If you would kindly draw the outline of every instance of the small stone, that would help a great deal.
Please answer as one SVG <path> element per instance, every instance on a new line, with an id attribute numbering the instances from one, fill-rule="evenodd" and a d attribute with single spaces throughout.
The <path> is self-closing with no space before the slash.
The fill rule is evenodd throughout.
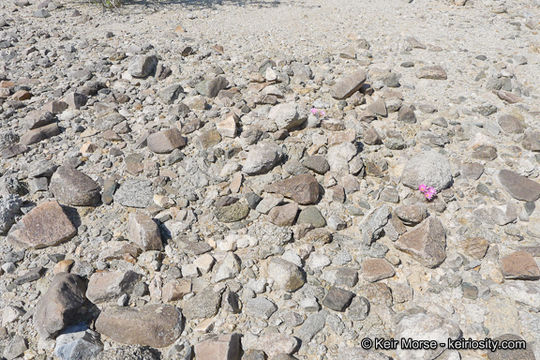
<path id="1" fill-rule="evenodd" d="M 362 243 L 369 246 L 372 242 L 376 240 L 382 236 L 384 226 L 387 224 L 388 220 L 391 217 L 390 208 L 386 205 L 381 206 L 381 207 L 371 210 L 365 217 L 360 225 L 362 232 Z"/>
<path id="2" fill-rule="evenodd" d="M 270 111 L 268 115 L 269 119 L 275 122 L 279 129 L 291 130 L 297 127 L 303 123 L 304 119 L 299 116 L 297 103 L 287 103 L 279 104 L 273 107 Z"/>
<path id="3" fill-rule="evenodd" d="M 371 282 L 373 282 L 394 276 L 395 275 L 395 271 L 391 264 L 384 259 L 366 259 L 362 265 L 363 274 L 365 279 Z"/>
<path id="4" fill-rule="evenodd" d="M 482 164 L 478 163 L 464 163 L 461 170 L 462 174 L 465 178 L 473 180 L 477 180 L 480 178 L 484 171 L 484 167 Z"/>
<path id="5" fill-rule="evenodd" d="M 412 107 L 403 105 L 400 109 L 398 113 L 398 121 L 401 121 L 407 123 L 413 124 L 417 122 L 417 119 L 413 110 Z"/>
<path id="6" fill-rule="evenodd" d="M 277 193 L 292 199 L 298 203 L 304 205 L 313 204 L 317 202 L 319 198 L 319 184 L 313 175 L 309 174 L 304 174 L 295 176 L 276 182 L 270 185 L 266 186 L 265 190 L 268 192 Z"/>
<path id="7" fill-rule="evenodd" d="M 323 312 L 313 314 L 309 315 L 300 328 L 295 331 L 295 336 L 302 340 L 305 343 L 309 343 L 317 333 L 319 333 L 324 327 L 326 323 L 326 314 Z"/>
<path id="8" fill-rule="evenodd" d="M 158 348 L 166 347 L 172 344 L 180 337 L 183 327 L 182 313 L 176 307 L 169 305 L 151 304 L 139 308 L 123 307 L 109 307 L 101 311 L 95 323 L 96 329 L 99 333 L 107 336 L 113 340 L 121 343 L 128 344 L 147 346 Z"/>
<path id="9" fill-rule="evenodd" d="M 26 146 L 37 143 L 44 140 L 54 136 L 59 135 L 61 131 L 58 124 L 55 123 L 44 126 L 30 130 L 23 135 L 20 140 L 21 144 Z"/>
<path id="10" fill-rule="evenodd" d="M 428 216 L 427 207 L 423 205 L 416 204 L 414 205 L 405 205 L 399 206 L 395 209 L 395 213 L 398 217 L 405 225 L 410 226 L 414 226 L 419 223 L 423 221 Z"/>
<path id="11" fill-rule="evenodd" d="M 530 151 L 536 152 L 540 152 L 540 131 L 526 131 L 524 136 L 523 143 L 522 143 L 524 148 Z"/>
<path id="12" fill-rule="evenodd" d="M 130 294 L 138 281 L 141 279 L 142 276 L 130 270 L 128 271 L 116 271 L 96 272 L 90 277 L 86 294 L 87 298 L 94 303 L 99 303 L 115 299 L 124 294 Z"/>
<path id="13" fill-rule="evenodd" d="M 57 245 L 70 239 L 75 235 L 77 231 L 59 204 L 55 201 L 50 201 L 38 205 L 22 218 L 19 223 L 13 226 L 7 237 L 8 240 L 17 246 L 24 248 L 32 248 L 34 249 Z"/>
<path id="14" fill-rule="evenodd" d="M 388 115 L 388 110 L 387 112 L 386 104 L 383 98 L 380 98 L 368 105 L 367 110 L 375 114 L 380 116 L 385 117 Z"/>
<path id="15" fill-rule="evenodd" d="M 104 181 L 102 194 L 101 199 L 104 204 L 109 205 L 113 202 L 113 196 L 115 191 L 117 187 L 117 182 L 113 179 L 105 179 Z"/>
<path id="16" fill-rule="evenodd" d="M 496 147 L 488 145 L 479 145 L 481 146 L 476 146 L 473 150 L 472 154 L 472 158 L 482 160 L 491 161 L 497 158 L 497 151 Z"/>
<path id="17" fill-rule="evenodd" d="M 509 170 L 501 170 L 498 174 L 498 179 L 501 184 L 508 193 L 514 198 L 518 200 L 525 201 L 535 201 L 540 198 L 540 184 L 536 182 Z"/>
<path id="18" fill-rule="evenodd" d="M 463 297 L 466 298 L 474 300 L 477 299 L 478 295 L 478 288 L 475 286 L 469 283 L 463 282 L 461 286 L 463 293 Z"/>
<path id="19" fill-rule="evenodd" d="M 36 306 L 33 318 L 34 324 L 38 333 L 41 338 L 47 338 L 54 337 L 67 326 L 79 323 L 84 318 L 85 306 L 87 302 L 85 295 L 86 287 L 86 282 L 80 277 L 76 275 L 65 273 L 55 275 L 47 292 L 42 295 Z"/>
<path id="20" fill-rule="evenodd" d="M 249 175 L 256 175 L 268 172 L 278 164 L 281 159 L 282 155 L 282 151 L 276 145 L 270 144 L 259 144 L 254 146 L 249 149 L 247 158 L 242 168 L 243 172 Z"/>
<path id="21" fill-rule="evenodd" d="M 528 253 L 524 251 L 517 251 L 501 259 L 502 269 L 503 274 L 505 278 L 510 279 L 532 280 L 536 280 L 540 279 L 540 270 L 533 257 Z"/>
<path id="22" fill-rule="evenodd" d="M 445 80 L 447 79 L 447 75 L 445 70 L 440 66 L 438 65 L 434 65 L 436 66 L 426 66 L 419 69 L 416 74 L 417 78 L 422 79 L 441 80 Z"/>
<path id="23" fill-rule="evenodd" d="M 446 232 L 441 222 L 432 216 L 412 230 L 402 235 L 395 244 L 396 248 L 409 254 L 420 263 L 426 267 L 433 268 L 441 264 L 446 259 Z"/>
<path id="24" fill-rule="evenodd" d="M 157 94 L 158 96 L 164 104 L 169 104 L 167 105 L 173 104 L 180 94 L 184 92 L 183 87 L 179 84 L 174 84 L 166 87 L 160 90 Z"/>
<path id="25" fill-rule="evenodd" d="M 318 174 L 324 174 L 330 170 L 330 167 L 327 160 L 326 160 L 324 156 L 316 155 L 314 156 L 309 156 L 305 157 L 302 161 L 302 165 L 311 170 L 312 170 Z"/>
<path id="26" fill-rule="evenodd" d="M 216 210 L 215 215 L 218 220 L 225 223 L 237 222 L 247 217 L 250 209 L 246 202 L 241 201 L 237 201 L 231 205 L 221 207 Z"/>
<path id="27" fill-rule="evenodd" d="M 232 138 L 236 137 L 237 131 L 237 124 L 240 120 L 238 116 L 237 115 L 233 113 L 229 113 L 225 118 L 225 119 L 221 121 L 216 124 L 216 128 L 219 133 L 221 136 L 226 137 Z"/>
<path id="28" fill-rule="evenodd" d="M 244 309 L 247 315 L 252 316 L 263 319 L 269 319 L 272 314 L 277 311 L 277 306 L 271 301 L 266 298 L 262 297 L 255 297 L 257 298 L 249 299 L 246 303 Z"/>
<path id="29" fill-rule="evenodd" d="M 158 63 L 157 57 L 153 55 L 152 56 L 140 55 L 134 58 L 131 62 L 128 68 L 128 71 L 130 75 L 136 78 L 145 78 L 152 74 L 155 70 Z"/>
<path id="30" fill-rule="evenodd" d="M 131 213 L 128 222 L 128 239 L 139 246 L 143 251 L 152 250 L 156 250 L 161 251 L 163 248 L 160 232 L 157 224 L 153 219 L 142 213 Z"/>
<path id="31" fill-rule="evenodd" d="M 94 180 L 85 174 L 69 166 L 60 166 L 52 176 L 49 188 L 57 200 L 62 204 L 76 206 L 94 206 L 98 204 L 101 198 L 101 188 Z"/>
<path id="32" fill-rule="evenodd" d="M 270 210 L 268 214 L 270 222 L 276 225 L 281 226 L 293 226 L 298 210 L 298 206 L 295 202 L 283 205 L 274 207 Z"/>
<path id="33" fill-rule="evenodd" d="M 326 221 L 316 206 L 308 206 L 301 211 L 298 217 L 297 224 L 309 224 L 316 228 L 324 227 L 326 225 Z"/>
<path id="34" fill-rule="evenodd" d="M 73 326 L 66 329 L 63 334 L 62 334 L 57 337 L 54 353 L 60 360 L 90 360 L 103 350 L 103 345 L 100 340 L 100 335 L 84 326 Z"/>
<path id="35" fill-rule="evenodd" d="M 28 129 L 35 129 L 53 123 L 55 120 L 55 116 L 53 113 L 46 111 L 41 111 L 35 110 L 28 113 L 24 120 L 25 124 Z"/>
<path id="36" fill-rule="evenodd" d="M 191 292 L 191 281 L 184 279 L 178 279 L 167 282 L 163 287 L 162 290 L 162 302 L 168 302 L 182 300 L 184 296 Z"/>
<path id="37" fill-rule="evenodd" d="M 161 131 L 152 134 L 148 136 L 147 140 L 147 145 L 149 149 L 155 153 L 160 154 L 164 154 L 169 153 L 176 149 L 184 147 L 186 144 L 186 139 L 182 136 L 180 131 L 176 128 L 172 128 L 170 129 Z"/>
<path id="38" fill-rule="evenodd" d="M 280 289 L 291 292 L 295 291 L 300 288 L 304 285 L 305 281 L 304 275 L 298 266 L 288 261 L 284 260 L 280 258 L 273 258 L 270 262 L 268 266 L 268 274 L 269 278 L 273 280 L 275 285 Z"/>
<path id="39" fill-rule="evenodd" d="M 448 159 L 444 156 L 434 151 L 430 151 L 416 155 L 407 162 L 402 174 L 401 180 L 404 185 L 417 191 L 419 185 L 423 184 L 434 187 L 438 191 L 445 189 L 451 186 L 453 182 L 453 178 L 452 173 Z"/>
<path id="40" fill-rule="evenodd" d="M 47 18 L 51 16 L 50 12 L 45 9 L 37 9 L 33 14 L 34 17 L 39 18 Z"/>
<path id="41" fill-rule="evenodd" d="M 499 126 L 503 129 L 504 132 L 514 134 L 520 134 L 524 132 L 525 128 L 524 124 L 522 122 L 518 117 L 508 114 L 504 114 L 500 116 L 499 115 L 498 122 Z"/>
<path id="42" fill-rule="evenodd" d="M 73 265 L 74 264 L 74 260 L 70 259 L 63 259 L 65 260 L 61 260 L 56 263 L 53 269 L 53 272 L 55 275 L 63 272 L 68 273 Z"/>
<path id="43" fill-rule="evenodd" d="M 485 255 L 487 251 L 489 246 L 489 242 L 485 238 L 478 237 L 468 238 L 463 245 L 465 253 L 478 260 L 482 259 Z"/>
<path id="44" fill-rule="evenodd" d="M 20 198 L 16 195 L 3 196 L 5 197 L 0 198 L 0 235 L 5 235 L 10 229 L 15 222 L 15 218 L 18 214 L 20 210 L 22 202 Z"/>
<path id="45" fill-rule="evenodd" d="M 366 72 L 360 70 L 337 81 L 335 85 L 331 88 L 331 96 L 336 99 L 340 100 L 345 99 L 349 97 L 354 93 L 359 90 L 364 83 L 366 79 Z"/>
<path id="46" fill-rule="evenodd" d="M 349 306 L 351 301 L 354 296 L 352 292 L 339 288 L 335 287 L 331 287 L 327 294 L 323 300 L 322 304 L 327 307 L 335 311 L 343 312 Z"/>
<path id="47" fill-rule="evenodd" d="M 17 334 L 11 338 L 4 349 L 3 353 L 3 357 L 7 360 L 13 360 L 23 355 L 28 348 L 25 339 Z"/>
<path id="48" fill-rule="evenodd" d="M 195 345 L 195 355 L 197 360 L 241 360 L 240 337 L 238 334 L 229 334 L 227 335 L 214 336 Z"/>
<path id="49" fill-rule="evenodd" d="M 68 106 L 69 108 L 78 110 L 85 106 L 88 100 L 87 96 L 83 94 L 75 92 L 69 92 L 64 98 L 65 102 Z"/>
<path id="50" fill-rule="evenodd" d="M 241 266 L 240 265 L 240 260 L 235 254 L 231 252 L 227 252 L 225 256 L 215 267 L 216 270 L 213 279 L 214 282 L 218 282 L 229 279 L 235 278 L 239 274 Z"/>
<path id="51" fill-rule="evenodd" d="M 183 308 L 183 312 L 186 318 L 190 320 L 197 319 L 210 318 L 216 315 L 219 309 L 221 302 L 221 298 L 222 292 L 216 292 L 211 288 L 205 288 L 194 296 L 190 301 L 185 304 Z"/>

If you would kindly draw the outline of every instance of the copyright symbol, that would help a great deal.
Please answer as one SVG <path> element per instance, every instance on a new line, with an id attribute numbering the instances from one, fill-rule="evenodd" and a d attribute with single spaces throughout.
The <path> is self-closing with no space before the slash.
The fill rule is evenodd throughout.
<path id="1" fill-rule="evenodd" d="M 373 344 L 373 341 L 369 338 L 363 338 L 361 341 L 361 346 L 364 350 L 368 350 L 372 348 Z"/>

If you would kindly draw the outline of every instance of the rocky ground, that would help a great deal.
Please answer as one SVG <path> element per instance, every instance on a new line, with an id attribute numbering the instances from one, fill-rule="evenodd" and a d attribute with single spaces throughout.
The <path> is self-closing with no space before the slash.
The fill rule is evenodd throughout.
<path id="1" fill-rule="evenodd" d="M 540 360 L 540 165 L 540 1 L 455 0 L 371 1 L 329 0 L 234 2 L 191 1 L 128 5 L 114 12 L 84 2 L 7 0 L 0 2 L 0 356 L 6 359 L 195 359 L 199 360 L 320 359 L 491 359 Z M 528 349 L 519 351 L 362 349 L 362 339 L 376 337 L 426 339 L 525 339 Z M 420 184 L 437 191 L 430 199 L 418 189 Z"/>

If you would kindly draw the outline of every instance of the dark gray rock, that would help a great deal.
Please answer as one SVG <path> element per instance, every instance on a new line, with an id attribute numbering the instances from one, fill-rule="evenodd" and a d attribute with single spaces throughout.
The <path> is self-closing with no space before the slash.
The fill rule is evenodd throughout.
<path id="1" fill-rule="evenodd" d="M 101 189 L 97 182 L 85 174 L 69 166 L 60 166 L 52 176 L 49 189 L 54 195 L 57 200 L 62 204 L 76 206 L 94 206 L 98 204 L 101 198 L 100 193 Z"/>

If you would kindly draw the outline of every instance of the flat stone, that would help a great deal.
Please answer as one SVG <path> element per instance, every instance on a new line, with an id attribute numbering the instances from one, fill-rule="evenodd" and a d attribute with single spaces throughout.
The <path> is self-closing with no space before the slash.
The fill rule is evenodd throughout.
<path id="1" fill-rule="evenodd" d="M 323 329 L 326 323 L 326 313 L 321 311 L 321 312 L 309 315 L 304 322 L 295 332 L 295 336 L 302 340 L 303 342 L 308 343 L 313 339 L 313 337 Z"/>
<path id="2" fill-rule="evenodd" d="M 483 258 L 487 251 L 489 246 L 489 242 L 485 238 L 477 237 L 473 237 L 471 238 L 467 238 L 464 243 L 463 247 L 466 254 L 474 258 L 479 260 Z"/>
<path id="3" fill-rule="evenodd" d="M 93 303 L 99 303 L 115 299 L 124 294 L 131 294 L 136 284 L 141 278 L 141 276 L 133 271 L 129 270 L 127 271 L 110 271 L 96 272 L 90 277 L 86 293 L 86 297 Z"/>
<path id="4" fill-rule="evenodd" d="M 413 190 L 417 190 L 419 185 L 423 184 L 434 187 L 438 191 L 445 189 L 451 186 L 453 181 L 452 173 L 448 159 L 444 156 L 435 151 L 429 151 L 415 156 L 408 161 L 403 171 L 401 180 L 404 185 L 413 189 Z"/>
<path id="5" fill-rule="evenodd" d="M 540 270 L 534 259 L 531 254 L 524 251 L 517 251 L 501 259 L 502 271 L 505 278 L 510 279 L 532 280 L 536 280 L 540 279 Z"/>
<path id="6" fill-rule="evenodd" d="M 79 325 L 66 328 L 62 334 L 57 337 L 54 351 L 54 355 L 61 360 L 90 360 L 103 350 L 103 345 L 100 340 L 100 335 L 96 332 L 89 329 L 84 325 L 82 326 Z"/>
<path id="7" fill-rule="evenodd" d="M 278 193 L 293 200 L 302 205 L 314 204 L 318 201 L 320 193 L 319 192 L 319 184 L 313 175 L 309 174 L 302 174 L 279 181 L 265 187 L 265 191 L 273 193 Z"/>
<path id="8" fill-rule="evenodd" d="M 7 237 L 10 242 L 19 247 L 37 249 L 57 245 L 70 239 L 75 235 L 77 231 L 59 204 L 55 201 L 49 201 L 38 205 L 23 217 L 17 224 L 13 226 Z"/>
<path id="9" fill-rule="evenodd" d="M 363 286 L 361 286 L 357 294 L 364 297 L 368 302 L 370 304 L 379 305 L 383 305 L 388 307 L 392 306 L 393 300 L 391 289 L 385 284 L 381 282 L 377 282 L 373 283 L 369 283 Z"/>
<path id="10" fill-rule="evenodd" d="M 237 131 L 237 125 L 240 121 L 240 118 L 236 114 L 232 113 L 227 114 L 224 119 L 216 124 L 216 128 L 220 135 L 224 137 L 232 138 L 236 137 Z"/>
<path id="11" fill-rule="evenodd" d="M 149 56 L 145 55 L 137 55 L 131 62 L 128 68 L 128 71 L 130 75 L 136 78 L 145 78 L 152 74 L 155 70 L 158 63 L 157 57 L 153 55 Z"/>
<path id="12" fill-rule="evenodd" d="M 69 166 L 60 166 L 52 176 L 51 179 L 49 189 L 54 195 L 57 200 L 62 204 L 76 206 L 94 206 L 98 204 L 101 199 L 101 189 L 98 183 L 85 174 Z"/>
<path id="13" fill-rule="evenodd" d="M 27 146 L 33 144 L 37 143 L 54 136 L 59 135 L 61 131 L 57 123 L 53 123 L 45 126 L 30 130 L 23 135 L 20 139 L 20 143 Z"/>
<path id="14" fill-rule="evenodd" d="M 266 144 L 258 144 L 249 148 L 248 155 L 246 160 L 242 168 L 243 172 L 249 175 L 256 175 L 265 173 L 269 171 L 280 162 L 282 155 L 281 149 L 277 145 L 265 143 Z"/>
<path id="15" fill-rule="evenodd" d="M 263 319 L 269 319 L 272 314 L 277 311 L 277 306 L 271 301 L 264 297 L 256 297 L 247 301 L 245 305 L 244 310 L 247 315 Z"/>
<path id="16" fill-rule="evenodd" d="M 320 228 L 326 226 L 326 221 L 316 206 L 309 206 L 300 211 L 297 222 L 299 224 L 309 224 L 316 228 Z"/>
<path id="17" fill-rule="evenodd" d="M 526 131 L 525 134 L 524 138 L 522 143 L 524 148 L 530 151 L 536 152 L 540 152 L 540 131 Z"/>
<path id="18" fill-rule="evenodd" d="M 274 285 L 278 288 L 287 291 L 291 292 L 295 291 L 303 286 L 305 282 L 305 278 L 300 268 L 294 264 L 290 262 L 280 258 L 273 258 L 268 265 L 268 277 L 274 281 Z"/>
<path id="19" fill-rule="evenodd" d="M 474 148 L 472 154 L 472 158 L 482 160 L 491 161 L 497 158 L 497 151 L 496 147 L 489 145 L 481 145 Z"/>
<path id="20" fill-rule="evenodd" d="M 153 202 L 153 193 L 151 181 L 144 179 L 129 179 L 120 185 L 119 189 L 115 192 L 113 197 L 115 202 L 116 202 L 123 206 L 138 208 L 146 208 Z"/>
<path id="21" fill-rule="evenodd" d="M 302 161 L 302 165 L 318 174 L 324 174 L 330 170 L 330 166 L 328 162 L 325 158 L 324 156 L 316 155 L 314 156 L 306 156 Z"/>
<path id="22" fill-rule="evenodd" d="M 427 207 L 423 205 L 419 204 L 414 204 L 412 205 L 403 205 L 399 206 L 395 209 L 395 213 L 398 217 L 405 225 L 410 226 L 414 226 L 419 223 L 423 221 L 428 216 Z"/>
<path id="23" fill-rule="evenodd" d="M 501 170 L 498 174 L 498 179 L 501 184 L 506 191 L 514 198 L 518 200 L 525 201 L 535 201 L 540 198 L 540 183 L 536 182 L 509 170 Z"/>
<path id="24" fill-rule="evenodd" d="M 376 240 L 382 236 L 384 226 L 386 225 L 391 215 L 389 206 L 385 205 L 372 210 L 365 216 L 360 225 L 362 232 L 362 243 L 369 246 L 372 242 Z"/>
<path id="25" fill-rule="evenodd" d="M 367 106 L 367 110 L 375 114 L 380 116 L 385 117 L 388 115 L 388 110 L 387 112 L 386 104 L 383 98 L 379 98 Z"/>
<path id="26" fill-rule="evenodd" d="M 150 150 L 155 153 L 160 154 L 164 154 L 169 153 L 176 149 L 184 147 L 186 144 L 186 138 L 182 136 L 181 132 L 176 128 L 171 128 L 171 129 L 159 131 L 159 132 L 151 134 L 147 137 L 147 145 Z"/>
<path id="27" fill-rule="evenodd" d="M 67 326 L 79 323 L 84 319 L 85 308 L 87 301 L 85 296 L 86 286 L 86 281 L 77 275 L 65 273 L 61 273 L 54 276 L 48 290 L 41 297 L 36 306 L 33 318 L 34 325 L 38 333 L 41 338 L 54 338 L 62 330 Z"/>
<path id="28" fill-rule="evenodd" d="M 216 315 L 219 309 L 221 302 L 221 298 L 222 292 L 217 292 L 210 288 L 205 288 L 197 294 L 187 302 L 185 304 L 183 308 L 183 312 L 186 318 L 190 320 L 195 319 L 211 318 Z"/>
<path id="29" fill-rule="evenodd" d="M 508 114 L 504 114 L 498 117 L 498 122 L 499 126 L 503 129 L 504 132 L 514 134 L 519 134 L 524 132 L 525 126 L 521 120 L 517 117 L 513 115 Z"/>
<path id="30" fill-rule="evenodd" d="M 127 228 L 128 228 L 128 239 L 140 247 L 143 251 L 152 250 L 156 250 L 161 251 L 163 248 L 160 231 L 158 225 L 153 219 L 146 215 L 141 213 L 131 213 L 129 217 Z"/>
<path id="31" fill-rule="evenodd" d="M 39 110 L 33 110 L 27 114 L 24 120 L 25 126 L 29 129 L 35 129 L 53 123 L 55 120 L 55 115 L 51 112 Z"/>
<path id="32" fill-rule="evenodd" d="M 335 287 L 331 287 L 322 302 L 323 305 L 335 311 L 343 312 L 349 306 L 351 301 L 354 296 L 352 292 L 339 288 Z"/>
<path id="33" fill-rule="evenodd" d="M 422 79 L 442 80 L 446 80 L 447 78 L 447 74 L 445 70 L 440 66 L 438 65 L 434 65 L 436 66 L 425 66 L 419 69 L 416 74 L 417 78 Z"/>
<path id="34" fill-rule="evenodd" d="M 291 130 L 297 127 L 303 123 L 304 119 L 299 116 L 297 103 L 292 102 L 275 105 L 271 110 L 268 115 L 269 119 L 275 122 L 279 129 Z"/>
<path id="35" fill-rule="evenodd" d="M 465 178 L 473 180 L 477 180 L 480 178 L 484 171 L 484 167 L 482 164 L 478 163 L 465 163 L 462 165 L 461 172 L 462 174 Z"/>
<path id="36" fill-rule="evenodd" d="M 147 346 L 158 348 L 166 347 L 172 344 L 179 338 L 183 328 L 182 312 L 179 309 L 171 305 L 152 304 L 137 308 L 112 306 L 101 311 L 95 323 L 97 331 L 117 342 L 127 344 Z"/>
<path id="37" fill-rule="evenodd" d="M 176 279 L 168 282 L 163 286 L 162 291 L 162 302 L 168 302 L 173 301 L 182 300 L 184 296 L 191 292 L 192 285 L 190 280 L 182 279 Z"/>
<path id="38" fill-rule="evenodd" d="M 499 349 L 494 352 L 489 351 L 487 354 L 489 360 L 536 360 L 535 354 L 529 345 L 526 349 L 519 349 L 507 350 Z M 492 339 L 499 342 L 504 341 L 511 341 L 515 343 L 517 341 L 525 341 L 521 336 L 513 334 L 505 334 Z"/>
<path id="39" fill-rule="evenodd" d="M 221 207 L 216 210 L 215 215 L 218 220 L 225 223 L 237 222 L 247 217 L 249 213 L 250 208 L 249 208 L 248 204 L 242 201 L 238 201 L 230 205 Z"/>
<path id="40" fill-rule="evenodd" d="M 270 222 L 276 225 L 281 226 L 292 226 L 296 218 L 298 210 L 298 205 L 295 203 L 289 203 L 287 204 L 273 207 L 268 214 Z"/>
<path id="41" fill-rule="evenodd" d="M 366 79 L 366 74 L 362 69 L 352 74 L 342 78 L 335 83 L 331 90 L 331 96 L 334 98 L 339 100 L 348 98 L 354 93 L 359 90 L 364 83 Z"/>
<path id="42" fill-rule="evenodd" d="M 195 345 L 195 355 L 197 360 L 241 360 L 240 335 L 236 334 L 227 334 L 225 335 L 213 336 L 210 338 Z"/>
<path id="43" fill-rule="evenodd" d="M 440 220 L 432 216 L 414 229 L 402 235 L 395 243 L 396 248 L 409 254 L 416 260 L 426 267 L 433 268 L 441 264 L 446 259 L 446 232 Z"/>
<path id="44" fill-rule="evenodd" d="M 371 282 L 376 282 L 376 281 L 391 277 L 395 275 L 395 271 L 393 267 L 389 262 L 384 259 L 375 258 L 373 259 L 367 259 L 363 261 L 362 268 L 363 274 L 365 279 Z"/>

